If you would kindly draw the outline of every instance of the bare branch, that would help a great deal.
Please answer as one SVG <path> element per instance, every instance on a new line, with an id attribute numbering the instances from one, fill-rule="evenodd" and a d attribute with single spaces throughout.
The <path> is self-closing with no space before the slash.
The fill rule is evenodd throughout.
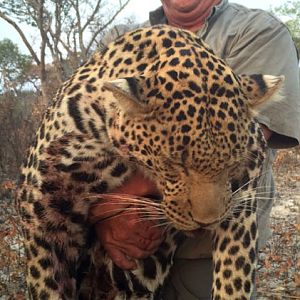
<path id="1" fill-rule="evenodd" d="M 82 32 L 86 31 L 85 30 L 90 24 L 94 19 L 96 14 L 100 11 L 99 10 L 102 0 L 98 0 L 94 10 L 90 17 L 88 18 L 86 22 L 82 28 Z"/>
<path id="2" fill-rule="evenodd" d="M 57 40 L 57 44 L 55 48 L 56 48 L 58 52 L 58 44 L 60 43 L 67 52 L 70 52 L 70 46 L 69 46 L 62 40 L 60 36 L 56 35 L 50 27 L 49 29 L 49 33 L 51 36 L 52 40 Z"/>
<path id="3" fill-rule="evenodd" d="M 82 56 L 83 55 L 85 56 L 86 51 L 83 40 L 83 33 L 81 23 L 81 14 L 78 1 L 79 0 L 75 0 L 75 2 L 70 0 L 71 3 L 75 11 L 77 22 L 76 22 L 78 33 L 79 44 L 81 53 L 80 55 Z"/>
<path id="4" fill-rule="evenodd" d="M 42 77 L 46 74 L 42 74 L 45 69 L 45 59 L 46 41 L 46 33 L 44 30 L 43 26 L 44 10 L 44 0 L 42 0 L 39 5 L 38 10 L 38 15 L 37 24 L 40 31 L 40 34 L 42 39 L 40 57 L 41 55 L 41 69 L 42 67 L 41 77 L 42 81 L 44 78 Z"/>
<path id="5" fill-rule="evenodd" d="M 38 65 L 42 64 L 41 63 L 39 59 L 28 41 L 20 27 L 11 19 L 2 12 L 0 10 L 0 17 L 13 26 L 19 34 L 22 40 L 29 51 L 33 59 L 36 63 Z"/>
<path id="6" fill-rule="evenodd" d="M 89 51 L 91 47 L 95 41 L 97 36 L 98 36 L 100 32 L 105 30 L 109 25 L 113 23 L 113 22 L 120 13 L 128 4 L 131 0 L 128 0 L 123 3 L 115 13 L 108 22 L 107 22 L 95 32 L 91 38 L 90 42 L 89 43 L 86 48 L 86 53 L 89 53 Z"/>

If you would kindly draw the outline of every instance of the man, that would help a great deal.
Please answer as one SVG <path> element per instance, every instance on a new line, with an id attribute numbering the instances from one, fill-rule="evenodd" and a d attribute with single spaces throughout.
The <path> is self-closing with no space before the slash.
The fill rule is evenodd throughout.
<path id="1" fill-rule="evenodd" d="M 282 101 L 264 109 L 257 118 L 262 125 L 263 133 L 271 148 L 283 148 L 298 145 L 300 140 L 300 105 L 299 74 L 296 50 L 289 33 L 285 26 L 271 15 L 260 10 L 251 10 L 236 4 L 229 4 L 227 0 L 162 0 L 162 6 L 150 14 L 150 25 L 166 23 L 178 27 L 190 30 L 198 34 L 203 40 L 207 42 L 217 55 L 225 60 L 237 74 L 249 74 L 260 73 L 276 75 L 285 75 L 285 88 Z M 184 300 L 203 299 L 210 299 L 210 292 L 212 280 L 211 241 L 209 232 L 205 232 L 194 239 L 189 239 L 177 252 L 174 265 L 169 282 L 165 288 L 165 299 L 180 299 Z M 162 239 L 162 232 L 150 222 L 136 222 L 139 216 L 132 213 L 129 219 L 126 215 L 99 223 L 96 228 L 100 240 L 114 262 L 123 269 L 135 269 L 135 263 L 129 258 L 144 258 L 156 250 Z M 136 174 L 121 187 L 115 191 L 142 196 L 157 192 L 154 184 L 140 174 Z M 263 246 L 270 233 L 268 225 L 268 219 L 272 204 L 271 200 L 259 200 L 259 209 L 260 213 L 258 219 L 260 232 L 259 247 Z M 274 188 L 271 170 L 273 155 L 270 148 L 265 165 L 265 175 L 262 181 L 262 191 L 264 198 L 268 197 L 273 198 Z M 109 33 L 110 40 L 133 28 L 118 26 Z M 101 219 L 104 211 L 96 207 L 91 210 L 91 216 L 93 220 Z M 142 24 L 147 27 L 149 22 Z M 108 43 L 104 38 L 103 44 Z"/>

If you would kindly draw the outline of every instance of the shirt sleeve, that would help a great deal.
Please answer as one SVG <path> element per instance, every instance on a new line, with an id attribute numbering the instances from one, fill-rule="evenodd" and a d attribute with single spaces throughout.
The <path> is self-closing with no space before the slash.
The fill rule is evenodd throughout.
<path id="1" fill-rule="evenodd" d="M 240 26 L 228 48 L 225 60 L 234 69 L 237 74 L 252 74 L 259 73 L 273 75 L 285 75 L 285 80 L 281 92 L 282 99 L 262 108 L 257 118 L 259 122 L 264 124 L 274 132 L 269 141 L 269 146 L 273 148 L 287 148 L 299 144 L 300 138 L 300 97 L 299 66 L 297 52 L 289 31 L 281 22 L 271 15 L 262 11 L 257 11 L 252 14 L 244 15 L 241 24 L 247 24 Z"/>

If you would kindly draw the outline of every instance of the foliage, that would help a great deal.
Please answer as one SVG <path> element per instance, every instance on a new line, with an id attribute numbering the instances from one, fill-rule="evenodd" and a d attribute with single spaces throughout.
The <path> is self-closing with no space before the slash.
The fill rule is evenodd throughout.
<path id="1" fill-rule="evenodd" d="M 0 41 L 0 91 L 4 92 L 13 91 L 17 94 L 18 91 L 22 89 L 27 80 L 27 73 L 32 63 L 31 57 L 20 53 L 18 46 L 8 39 L 4 39 Z"/>
<path id="2" fill-rule="evenodd" d="M 299 53 L 300 53 L 300 0 L 288 0 L 282 5 L 273 9 L 273 12 L 279 16 L 284 18 L 287 19 L 286 24 L 290 31 L 292 35 Z"/>

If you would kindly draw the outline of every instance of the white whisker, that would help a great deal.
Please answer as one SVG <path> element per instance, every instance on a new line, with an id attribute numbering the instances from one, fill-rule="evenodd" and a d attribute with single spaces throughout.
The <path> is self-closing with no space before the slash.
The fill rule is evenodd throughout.
<path id="1" fill-rule="evenodd" d="M 149 198 L 134 196 L 135 195 L 121 194 L 106 193 L 108 194 L 104 194 L 103 197 L 110 198 L 112 198 L 124 200 L 130 200 L 136 203 L 139 203 L 150 204 L 154 206 L 159 206 L 162 204 L 154 202 L 154 200 Z"/>
<path id="2" fill-rule="evenodd" d="M 167 225 L 170 225 L 171 227 L 172 223 L 173 222 L 167 221 L 166 222 L 151 226 L 151 227 L 155 227 L 153 228 L 158 227 L 163 227 Z"/>
<path id="3" fill-rule="evenodd" d="M 257 176 L 254 177 L 241 186 L 235 191 L 232 194 L 233 197 L 235 194 L 239 192 L 245 187 L 255 180 L 267 174 L 270 171 L 266 170 L 268 171 L 263 172 Z"/>
<path id="4" fill-rule="evenodd" d="M 134 199 L 127 199 L 129 200 L 120 201 L 106 200 L 106 202 L 93 204 L 96 206 L 100 206 L 115 205 L 121 205 L 126 206 L 126 205 L 138 207 L 140 204 L 140 206 L 156 208 L 160 208 L 162 206 L 159 204 L 154 204 L 150 202 L 147 202 L 137 201 Z"/>
<path id="5" fill-rule="evenodd" d="M 135 223 L 139 223 L 147 221 L 157 221 L 155 222 L 160 221 L 165 221 L 168 219 L 166 218 L 156 218 L 152 217 L 154 218 L 141 218 L 137 219 Z"/>
<path id="6" fill-rule="evenodd" d="M 148 213 L 153 214 L 157 214 L 155 215 L 161 214 L 159 215 L 164 215 L 164 211 L 162 210 L 158 210 L 152 211 L 147 208 L 127 208 L 123 209 L 119 208 L 115 208 L 104 212 L 105 216 L 106 215 L 114 213 L 124 213 L 139 214 L 143 214 L 143 215 Z"/>

